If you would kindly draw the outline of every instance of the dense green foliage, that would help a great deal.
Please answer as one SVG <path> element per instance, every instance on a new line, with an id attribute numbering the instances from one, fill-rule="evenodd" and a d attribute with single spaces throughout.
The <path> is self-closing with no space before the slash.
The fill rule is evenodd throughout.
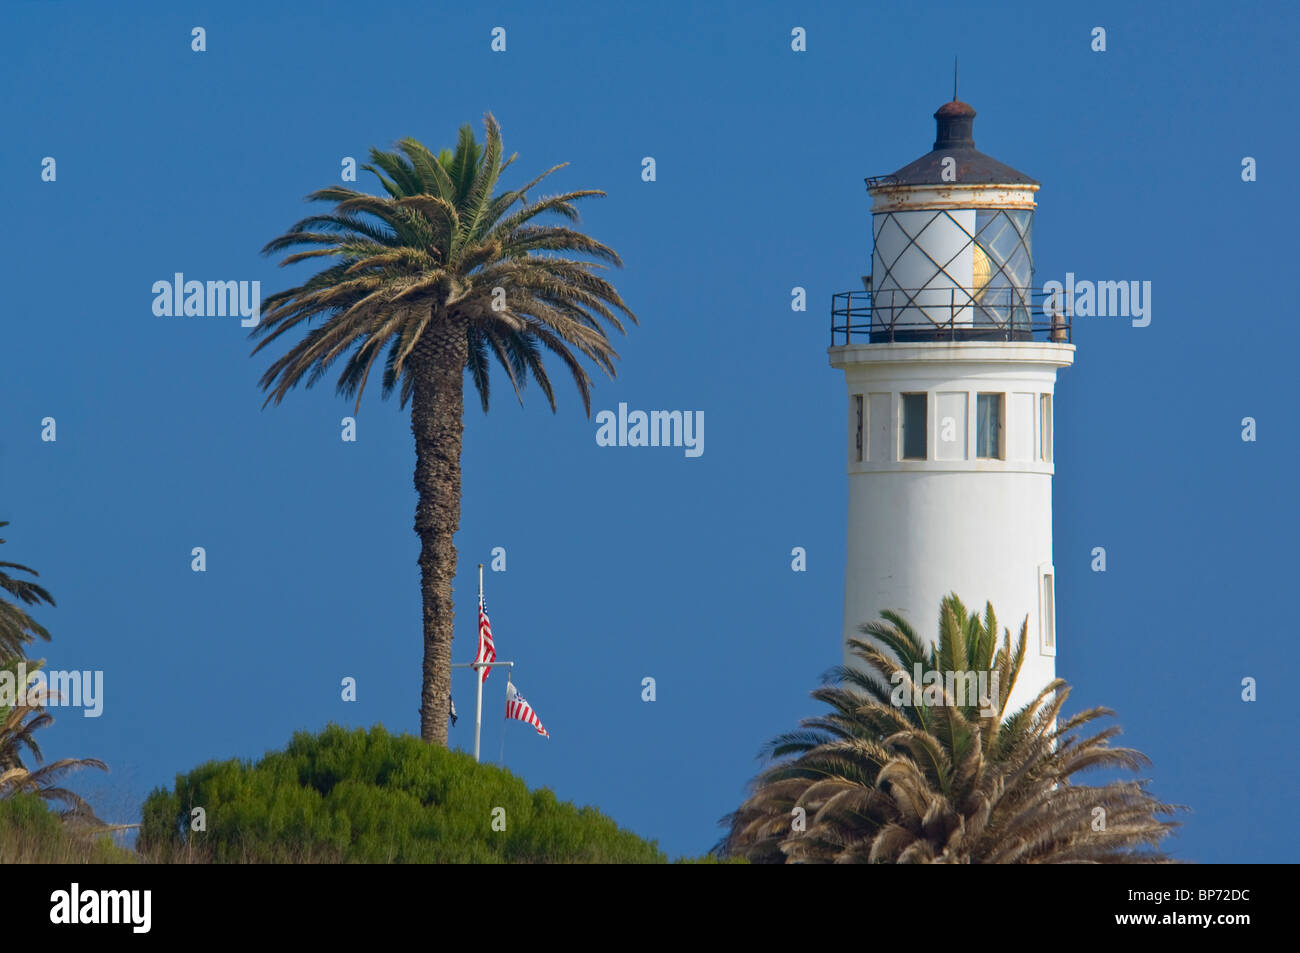
<path id="1" fill-rule="evenodd" d="M 178 778 L 174 790 L 157 789 L 145 802 L 139 849 L 156 861 L 209 860 L 220 862 L 278 862 L 471 863 L 524 862 L 661 863 L 667 859 L 654 843 L 641 840 L 592 808 L 559 802 L 547 788 L 530 792 L 522 780 L 495 766 L 477 764 L 469 755 L 425 743 L 410 735 L 392 736 L 380 725 L 368 731 L 329 725 L 321 734 L 296 733 L 285 751 L 270 753 L 256 764 L 241 761 L 209 762 Z M 206 831 L 191 832 L 191 809 L 204 807 Z M 505 831 L 493 830 L 495 808 L 504 808 Z"/>
<path id="2" fill-rule="evenodd" d="M 0 799 L 0 864 L 33 863 L 129 863 L 135 860 L 134 852 L 114 845 L 107 834 L 71 826 L 47 806 L 46 800 L 37 794 L 20 793 Z"/>

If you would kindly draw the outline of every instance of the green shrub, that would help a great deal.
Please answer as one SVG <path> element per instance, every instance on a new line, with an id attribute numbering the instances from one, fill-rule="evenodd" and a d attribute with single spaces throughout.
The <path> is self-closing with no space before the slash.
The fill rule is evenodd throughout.
<path id="1" fill-rule="evenodd" d="M 174 790 L 158 789 L 145 801 L 138 850 L 158 861 L 424 863 L 664 863 L 666 858 L 656 845 L 622 829 L 595 809 L 558 801 L 548 789 L 533 791 L 507 770 L 475 763 L 471 756 L 425 743 L 410 735 L 392 736 L 380 725 L 368 731 L 331 725 L 319 734 L 297 733 L 284 751 L 269 753 L 256 764 L 240 761 L 210 762 L 176 778 Z M 204 807 L 206 831 L 191 831 L 191 810 Z M 492 830 L 493 811 L 505 808 L 505 831 Z"/>
<path id="2" fill-rule="evenodd" d="M 50 810 L 45 800 L 36 794 L 24 793 L 0 799 L 0 864 L 37 863 L 134 863 L 135 853 L 114 844 L 110 835 L 79 831 L 70 827 L 54 812 Z"/>

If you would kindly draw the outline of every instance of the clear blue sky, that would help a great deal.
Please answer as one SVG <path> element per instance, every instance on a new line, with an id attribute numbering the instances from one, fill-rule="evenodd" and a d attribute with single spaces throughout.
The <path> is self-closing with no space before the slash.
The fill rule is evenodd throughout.
<path id="1" fill-rule="evenodd" d="M 619 379 L 597 382 L 593 407 L 704 410 L 707 450 L 696 460 L 678 450 L 602 449 L 571 385 L 554 417 L 533 390 L 522 409 L 499 383 L 493 412 L 467 409 L 455 657 L 473 653 L 475 565 L 504 545 L 509 569 L 486 580 L 498 648 L 553 737 L 511 724 L 505 759 L 531 784 L 600 808 L 673 854 L 704 852 L 745 791 L 761 742 L 819 710 L 807 694 L 840 655 L 846 491 L 843 381 L 827 362 L 830 294 L 854 287 L 871 251 L 865 175 L 888 173 L 930 149 L 934 109 L 951 96 L 951 58 L 961 55 L 961 98 L 975 105 L 977 146 L 1042 181 L 1035 237 L 1037 276 L 1151 280 L 1154 318 L 1143 330 L 1116 319 L 1079 319 L 1076 364 L 1059 375 L 1056 409 L 1055 553 L 1061 674 L 1075 686 L 1070 705 L 1113 707 L 1161 797 L 1194 808 L 1171 851 L 1197 862 L 1297 860 L 1294 680 L 1300 653 L 1291 625 L 1297 525 L 1294 304 L 1296 9 L 1288 4 L 889 5 L 699 4 L 498 4 L 483 11 L 425 3 L 107 3 L 10 0 L 0 14 L 4 288 L 0 424 L 0 519 L 10 519 L 2 558 L 33 564 L 60 604 L 38 613 L 55 637 L 42 651 L 52 668 L 103 669 L 107 698 L 99 720 L 64 711 L 42 741 L 49 756 L 100 756 L 113 773 L 82 780 L 104 814 L 128 822 L 149 789 L 210 758 L 255 757 L 329 721 L 416 731 L 421 647 L 409 419 L 374 388 L 362 407 L 356 444 L 338 438 L 349 404 L 322 385 L 265 412 L 256 382 L 263 369 L 236 318 L 155 318 L 150 287 L 180 270 L 190 278 L 260 280 L 266 295 L 294 279 L 258 250 L 307 211 L 301 196 L 338 180 L 341 159 L 410 135 L 439 148 L 490 109 L 500 121 L 517 182 L 563 160 L 556 188 L 602 188 L 582 224 L 626 259 L 616 283 L 643 322 L 620 342 Z M 472 747 L 472 675 L 457 673 L 455 746 Z M 490 679 L 483 748 L 498 753 L 504 678 Z M 808 288 L 808 313 L 790 311 L 791 287 Z M 190 572 L 191 547 L 207 547 L 208 572 Z M 1107 547 L 1108 572 L 1090 572 L 1092 547 Z M 359 701 L 340 701 L 342 677 L 358 679 Z M 1242 157 L 1258 159 L 1258 182 L 1241 182 Z M 808 572 L 790 571 L 793 546 L 807 548 Z M 1258 442 L 1241 441 L 1242 417 L 1258 419 Z M 39 440 L 43 417 L 57 418 L 57 443 Z M 207 53 L 190 51 L 192 27 L 207 29 Z M 807 53 L 790 51 L 792 27 L 807 29 Z M 1090 51 L 1092 27 L 1107 29 L 1107 53 Z M 658 181 L 641 181 L 641 157 L 656 157 Z M 43 156 L 57 158 L 57 182 L 40 181 Z M 494 26 L 507 28 L 507 52 L 489 50 Z M 641 702 L 642 677 L 657 679 L 658 701 Z M 1240 700 L 1245 676 L 1258 679 L 1258 702 Z"/>

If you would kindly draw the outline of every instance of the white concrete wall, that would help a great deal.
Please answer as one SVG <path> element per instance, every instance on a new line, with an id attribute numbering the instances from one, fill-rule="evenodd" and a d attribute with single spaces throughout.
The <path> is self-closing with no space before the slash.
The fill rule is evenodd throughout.
<path id="1" fill-rule="evenodd" d="M 1072 363 L 1074 346 L 1065 344 L 967 342 L 963 343 L 851 345 L 830 348 L 832 364 L 845 370 L 849 409 L 856 394 L 867 395 L 863 461 L 856 460 L 856 414 L 851 412 L 846 452 L 849 474 L 848 535 L 843 638 L 857 637 L 860 623 L 879 620 L 881 609 L 899 609 L 921 637 L 936 641 L 939 604 L 945 594 L 954 590 L 973 613 L 992 602 L 1000 624 L 1015 636 L 1028 616 L 1026 659 L 1011 698 L 1011 709 L 1022 706 L 1055 677 L 1054 650 L 1043 645 L 1041 577 L 1052 566 L 1052 462 L 1040 460 L 1038 395 L 1053 393 L 1057 368 Z M 902 461 L 898 445 L 899 394 L 924 391 L 929 395 L 928 459 Z M 981 392 L 1005 393 L 1004 460 L 976 459 L 976 395 Z M 941 442 L 943 417 L 961 415 L 959 440 Z"/>

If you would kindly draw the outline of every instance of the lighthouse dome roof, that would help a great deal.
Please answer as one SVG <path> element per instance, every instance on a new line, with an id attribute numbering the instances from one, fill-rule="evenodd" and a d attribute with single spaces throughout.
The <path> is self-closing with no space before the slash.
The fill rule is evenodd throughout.
<path id="1" fill-rule="evenodd" d="M 934 114 L 937 126 L 936 140 L 932 151 L 901 168 L 891 175 L 867 179 L 870 190 L 895 186 L 936 185 L 972 185 L 993 184 L 1038 186 L 1038 182 L 1029 176 L 977 150 L 973 138 L 973 121 L 977 111 L 968 104 L 955 99 L 942 105 Z M 947 157 L 955 160 L 955 183 L 952 175 L 944 176 L 944 161 Z"/>

